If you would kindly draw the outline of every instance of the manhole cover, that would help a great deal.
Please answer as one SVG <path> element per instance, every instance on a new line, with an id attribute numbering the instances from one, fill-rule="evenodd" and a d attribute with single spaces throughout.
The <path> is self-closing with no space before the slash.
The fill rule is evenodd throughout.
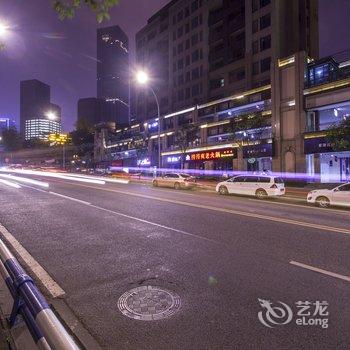
<path id="1" fill-rule="evenodd" d="M 118 308 L 123 314 L 131 318 L 139 320 L 148 321 L 157 320 L 168 317 L 175 313 L 180 307 L 180 297 L 173 292 L 154 286 L 142 286 L 130 290 L 124 293 L 118 300 Z"/>

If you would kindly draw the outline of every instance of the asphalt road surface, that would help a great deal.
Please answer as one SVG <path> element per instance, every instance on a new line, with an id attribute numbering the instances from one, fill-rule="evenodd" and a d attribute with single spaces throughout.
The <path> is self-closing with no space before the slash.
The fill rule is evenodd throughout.
<path id="1" fill-rule="evenodd" d="M 102 347 L 108 349 L 350 349 L 350 211 L 333 209 L 321 209 L 295 203 L 259 200 L 233 196 L 223 197 L 213 193 L 155 188 L 139 184 L 94 184 L 73 182 L 60 179 L 48 179 L 50 189 L 44 189 L 34 185 L 17 189 L 0 184 L 0 222 L 40 264 L 65 292 L 65 302 Z M 142 286 L 155 286 L 175 293 L 181 299 L 181 306 L 173 315 L 154 321 L 136 320 L 126 316 L 118 309 L 118 300 L 126 291 Z"/>

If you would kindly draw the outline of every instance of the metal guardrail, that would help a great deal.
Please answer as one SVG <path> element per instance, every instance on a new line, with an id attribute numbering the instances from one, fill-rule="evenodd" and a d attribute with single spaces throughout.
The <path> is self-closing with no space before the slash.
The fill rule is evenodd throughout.
<path id="1" fill-rule="evenodd" d="M 8 249 L 0 238 L 0 271 L 13 298 L 14 302 L 10 318 L 10 326 L 11 328 L 14 324 L 19 313 L 25 322 L 32 337 L 39 349 L 46 350 L 79 350 L 79 348 L 53 312 L 46 300 L 36 286 L 34 282 L 26 273 L 12 253 Z"/>

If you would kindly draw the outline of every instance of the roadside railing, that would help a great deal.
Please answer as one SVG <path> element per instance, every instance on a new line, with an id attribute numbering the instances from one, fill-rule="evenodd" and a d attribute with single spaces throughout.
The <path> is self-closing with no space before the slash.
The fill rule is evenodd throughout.
<path id="1" fill-rule="evenodd" d="M 14 300 L 12 311 L 10 317 L 10 327 L 13 327 L 19 314 L 20 314 L 25 322 L 32 337 L 39 349 L 46 350 L 76 350 L 80 349 L 61 323 L 51 309 L 45 298 L 38 289 L 30 276 L 26 273 L 17 260 L 2 241 L 0 239 L 0 272 L 3 277 L 8 288 Z"/>

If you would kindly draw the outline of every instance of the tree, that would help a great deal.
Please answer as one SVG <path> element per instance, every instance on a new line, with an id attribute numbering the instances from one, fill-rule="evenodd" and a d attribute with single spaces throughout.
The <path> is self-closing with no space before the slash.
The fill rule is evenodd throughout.
<path id="1" fill-rule="evenodd" d="M 147 157 L 148 153 L 148 151 L 145 140 L 141 137 L 137 138 L 134 138 L 131 148 L 135 149 L 136 151 L 136 157 L 138 166 L 140 167 L 140 162 Z"/>
<path id="2" fill-rule="evenodd" d="M 230 138 L 232 140 L 237 144 L 239 148 L 243 148 L 244 142 L 248 140 L 248 135 L 247 130 L 255 130 L 255 134 L 254 134 L 257 139 L 261 136 L 267 126 L 271 125 L 270 124 L 269 118 L 261 115 L 256 115 L 254 116 L 247 116 L 240 118 L 236 118 L 232 120 L 228 127 L 228 131 L 232 134 Z"/>
<path id="3" fill-rule="evenodd" d="M 60 0 L 62 1 L 54 0 L 50 0 L 54 9 L 58 14 L 58 15 L 61 20 L 70 19 L 74 17 L 76 11 L 85 5 L 87 7 L 91 10 L 96 13 L 96 19 L 99 24 L 105 19 L 110 19 L 110 15 L 109 12 L 111 8 L 118 4 L 118 0 Z"/>
<path id="4" fill-rule="evenodd" d="M 340 123 L 331 125 L 331 127 L 327 130 L 326 135 L 326 137 L 332 145 L 332 148 L 336 151 L 342 151 L 346 150 L 350 148 L 350 118 L 348 117 L 344 119 Z"/>
<path id="5" fill-rule="evenodd" d="M 76 130 L 72 131 L 69 135 L 73 145 L 77 146 L 78 150 L 78 155 L 83 158 L 89 163 L 92 158 L 94 145 L 94 131 L 92 126 L 88 122 L 83 119 L 79 119 L 76 123 Z"/>
<path id="6" fill-rule="evenodd" d="M 3 144 L 5 151 L 9 151 L 10 152 L 15 151 L 21 149 L 22 145 L 22 140 L 20 135 L 17 131 L 15 127 L 12 127 L 2 132 L 2 139 L 1 143 Z"/>
<path id="7" fill-rule="evenodd" d="M 175 145 L 178 146 L 181 152 L 181 169 L 183 169 L 184 168 L 185 156 L 190 143 L 191 142 L 193 141 L 196 135 L 198 128 L 193 124 L 183 124 L 175 133 Z"/>
<path id="8" fill-rule="evenodd" d="M 23 143 L 23 147 L 26 148 L 38 148 L 49 147 L 48 143 L 45 141 L 41 139 L 37 138 L 32 138 L 34 139 L 26 140 Z"/>

